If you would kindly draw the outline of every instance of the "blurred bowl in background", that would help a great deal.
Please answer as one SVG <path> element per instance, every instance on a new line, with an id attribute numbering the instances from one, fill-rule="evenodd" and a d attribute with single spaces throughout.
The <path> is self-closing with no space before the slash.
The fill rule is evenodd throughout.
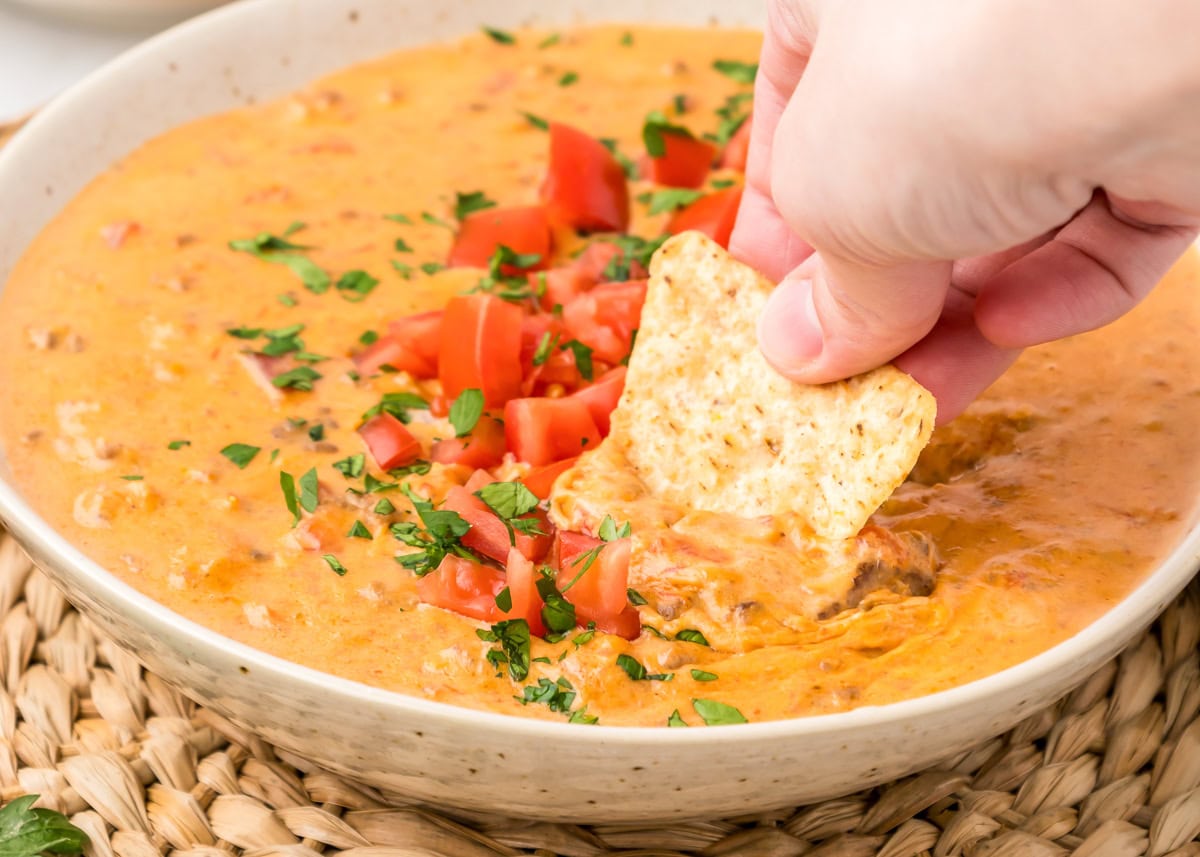
<path id="1" fill-rule="evenodd" d="M 78 24 L 119 28 L 153 28 L 164 27 L 223 4 L 229 0 L 7 0 L 12 6 L 33 11 L 42 15 Z"/>

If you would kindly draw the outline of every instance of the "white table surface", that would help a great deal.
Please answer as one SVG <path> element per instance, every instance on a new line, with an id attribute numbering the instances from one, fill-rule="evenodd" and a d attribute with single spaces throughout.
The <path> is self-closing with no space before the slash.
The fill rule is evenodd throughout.
<path id="1" fill-rule="evenodd" d="M 21 4 L 0 0 L 0 124 L 23 117 L 45 103 L 58 93 L 120 53 L 172 22 L 162 18 L 152 21 L 128 17 L 116 23 L 87 22 L 34 11 Z"/>

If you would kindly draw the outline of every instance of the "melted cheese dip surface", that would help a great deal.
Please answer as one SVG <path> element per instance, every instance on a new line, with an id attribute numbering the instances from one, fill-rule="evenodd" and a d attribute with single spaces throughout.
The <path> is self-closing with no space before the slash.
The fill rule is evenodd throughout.
<path id="1" fill-rule="evenodd" d="M 555 46 L 538 48 L 546 33 L 520 32 L 514 46 L 475 36 L 456 44 L 406 52 L 329 77 L 284 100 L 193 122 L 145 145 L 92 183 L 27 250 L 0 299 L 0 431 L 18 487 L 42 516 L 113 573 L 173 609 L 232 638 L 317 669 L 404 693 L 517 715 L 561 719 L 564 713 L 512 699 L 522 688 L 490 667 L 474 621 L 418 602 L 413 577 L 392 560 L 397 547 L 381 517 L 346 500 L 334 462 L 362 451 L 356 418 L 389 391 L 414 388 L 397 375 L 356 382 L 348 376 L 360 334 L 407 313 L 434 308 L 478 279 L 476 271 L 420 272 L 419 264 L 444 260 L 452 232 L 420 215 L 449 220 L 455 192 L 483 191 L 503 204 L 534 203 L 545 165 L 546 138 L 520 111 L 561 120 L 638 154 L 643 115 L 685 96 L 684 125 L 711 131 L 725 98 L 746 88 L 711 70 L 713 59 L 755 60 L 759 37 L 751 32 L 631 28 L 595 28 L 565 34 Z M 694 726 L 693 697 L 712 698 L 736 707 L 751 721 L 842 710 L 918 696 L 966 682 L 1019 662 L 1074 634 L 1122 598 L 1168 553 L 1195 519 L 1200 472 L 1200 319 L 1196 261 L 1189 257 L 1133 314 L 1102 331 L 1030 351 L 965 417 L 938 433 L 913 476 L 874 519 L 880 525 L 929 537 L 944 562 L 930 597 L 888 598 L 808 624 L 802 638 L 732 653 L 644 634 L 633 642 L 597 633 L 589 642 L 535 643 L 529 680 L 567 678 L 587 712 L 606 724 L 662 725 L 676 708 Z M 306 350 L 326 356 L 315 391 L 268 395 L 238 358 L 247 344 L 225 333 L 236 326 L 276 328 L 302 323 Z M 283 230 L 295 220 L 307 225 L 290 239 L 332 276 L 361 268 L 381 281 L 361 303 L 306 291 L 291 269 L 230 250 L 228 241 Z M 296 529 L 279 490 L 279 471 L 301 474 L 314 466 L 322 477 L 322 505 Z M 456 469 L 439 467 L 413 484 L 436 495 L 466 478 Z M 674 681 L 633 681 L 615 662 L 623 652 Z M 243 470 L 219 452 L 234 442 L 263 448 Z M 664 220 L 635 203 L 634 231 L 656 235 Z M 353 521 L 363 520 L 374 539 L 346 538 Z M 338 577 L 320 557 L 334 552 L 349 571 Z M 716 674 L 714 682 L 693 679 L 689 667 Z M 393 260 L 414 269 L 408 280 L 391 267 Z M 414 424 L 426 442 L 441 429 Z"/>

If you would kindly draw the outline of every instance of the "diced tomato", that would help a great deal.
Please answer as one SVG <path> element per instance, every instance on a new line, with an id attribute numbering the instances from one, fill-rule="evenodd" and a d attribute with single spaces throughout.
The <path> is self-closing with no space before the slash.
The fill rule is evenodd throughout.
<path id="1" fill-rule="evenodd" d="M 534 290 L 544 289 L 539 298 L 539 304 L 543 310 L 550 311 L 557 305 L 564 306 L 572 299 L 593 287 L 597 281 L 582 269 L 572 266 L 568 266 L 529 274 L 529 282 Z"/>
<path id="2" fill-rule="evenodd" d="M 431 363 L 436 368 L 439 355 L 444 310 L 436 310 L 407 316 L 391 321 L 388 326 L 390 335 L 397 338 L 415 354 Z"/>
<path id="3" fill-rule="evenodd" d="M 685 188 L 699 188 L 704 182 L 717 154 L 716 147 L 704 140 L 683 134 L 663 132 L 662 137 L 665 149 L 661 157 L 645 156 L 640 163 L 642 177 L 660 185 Z"/>
<path id="4" fill-rule="evenodd" d="M 431 378 L 437 376 L 436 362 L 425 359 L 400 338 L 391 333 L 380 338 L 354 358 L 355 365 L 360 374 L 367 376 L 374 375 L 389 366 L 392 370 L 409 372 L 416 378 Z"/>
<path id="5" fill-rule="evenodd" d="M 544 500 L 548 498 L 555 480 L 575 463 L 576 458 L 571 458 L 551 464 L 532 468 L 521 480 L 532 493 L 540 499 Z"/>
<path id="6" fill-rule="evenodd" d="M 453 298 L 447 305 L 442 326 L 438 366 L 445 396 L 452 402 L 465 389 L 476 388 L 482 390 L 487 407 L 496 407 L 521 393 L 521 328 L 523 313 L 519 307 L 494 296 L 485 294 L 471 294 Z"/>
<path id="7" fill-rule="evenodd" d="M 493 467 L 500 463 L 507 450 L 506 439 L 503 424 L 491 416 L 483 415 L 472 430 L 464 437 L 446 438 L 433 443 L 430 455 L 432 461 L 445 464 L 457 464 L 480 468 Z"/>
<path id="8" fill-rule="evenodd" d="M 490 208 L 471 214 L 460 223 L 458 234 L 450 251 L 447 263 L 449 267 L 470 267 L 485 268 L 500 245 L 506 246 L 518 254 L 538 254 L 539 260 L 528 269 L 542 268 L 547 264 L 552 246 L 552 236 L 545 209 L 541 206 Z M 503 273 L 511 275 L 527 269 L 518 269 L 511 265 L 501 267 Z"/>
<path id="9" fill-rule="evenodd" d="M 745 172 L 748 156 L 752 119 L 748 116 L 726 145 L 721 157 L 720 165 L 725 168 L 732 169 Z"/>
<path id="10" fill-rule="evenodd" d="M 563 569 L 572 565 L 577 557 L 600 546 L 603 542 L 598 538 L 586 534 L 563 530 L 558 530 L 555 535 L 551 557 L 551 564 L 557 569 Z"/>
<path id="11" fill-rule="evenodd" d="M 549 127 L 550 149 L 548 171 L 539 193 L 549 214 L 554 220 L 582 231 L 625 231 L 629 222 L 629 195 L 625 173 L 611 152 L 596 139 L 570 126 L 554 122 Z"/>
<path id="12" fill-rule="evenodd" d="M 702 232 L 724 247 L 728 246 L 730 236 L 735 222 L 743 191 L 742 187 L 730 187 L 702 197 L 675 213 L 668 224 L 667 230 L 671 235 L 690 230 Z"/>
<path id="13" fill-rule="evenodd" d="M 499 481 L 484 469 L 476 469 L 463 486 L 469 493 L 474 493 L 486 485 Z"/>
<path id="14" fill-rule="evenodd" d="M 556 554 L 560 562 L 557 573 L 557 584 L 567 600 L 575 605 L 578 624 L 584 626 L 593 621 L 600 630 L 632 639 L 640 633 L 640 621 L 636 610 L 628 603 L 627 588 L 630 548 L 630 539 L 626 538 L 607 543 L 582 534 L 559 533 Z M 586 557 L 587 552 L 598 549 L 598 553 L 589 567 Z"/>
<path id="15" fill-rule="evenodd" d="M 600 442 L 600 434 L 586 404 L 581 401 L 567 397 L 554 399 L 546 398 L 528 398 L 512 399 L 506 404 L 504 420 L 508 445 L 518 459 L 539 466 L 579 455 L 586 449 L 594 448 Z"/>
<path id="16" fill-rule="evenodd" d="M 443 508 L 456 512 L 470 524 L 471 528 L 461 539 L 462 544 L 484 556 L 504 563 L 512 546 L 529 560 L 536 562 L 544 557 L 552 545 L 552 528 L 544 512 L 539 509 L 527 516 L 536 521 L 543 535 L 529 535 L 514 529 L 515 546 L 504 524 L 485 503 L 464 487 L 454 486 L 446 494 Z"/>
<path id="17" fill-rule="evenodd" d="M 503 614 L 506 619 L 522 618 L 526 620 L 533 635 L 545 636 L 546 628 L 540 612 L 544 603 L 536 587 L 537 573 L 534 563 L 514 548 L 509 551 L 506 562 L 506 581 L 511 601 L 511 609 Z"/>
<path id="18" fill-rule="evenodd" d="M 482 621 L 495 622 L 502 617 L 494 598 L 506 585 L 505 571 L 454 555 L 446 555 L 435 570 L 419 578 L 416 583 L 418 595 L 422 602 L 447 609 Z"/>
<path id="19" fill-rule="evenodd" d="M 527 375 L 532 366 L 532 361 L 543 341 L 552 341 L 556 335 L 561 338 L 563 328 L 561 320 L 555 316 L 547 313 L 538 313 L 524 316 L 521 321 L 521 348 L 520 353 L 522 365 Z"/>
<path id="20" fill-rule="evenodd" d="M 647 282 L 642 280 L 619 283 L 606 283 L 575 299 L 563 309 L 563 322 L 572 336 L 592 349 L 593 356 L 610 364 L 619 364 L 631 350 L 633 334 L 640 322 L 641 310 L 645 300 Z"/>
<path id="21" fill-rule="evenodd" d="M 571 398 L 578 399 L 586 404 L 593 419 L 602 436 L 607 436 L 610 428 L 610 415 L 615 408 L 623 390 L 627 370 L 626 366 L 617 366 L 598 378 L 594 383 L 571 394 Z"/>
<path id="22" fill-rule="evenodd" d="M 365 422 L 358 430 L 376 463 L 380 468 L 385 470 L 410 464 L 421 456 L 421 444 L 398 419 L 384 411 Z"/>

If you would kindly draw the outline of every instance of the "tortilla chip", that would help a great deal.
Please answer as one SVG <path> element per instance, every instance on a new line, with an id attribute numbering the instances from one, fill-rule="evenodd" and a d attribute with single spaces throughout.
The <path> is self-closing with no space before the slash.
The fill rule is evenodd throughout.
<path id="1" fill-rule="evenodd" d="M 686 233 L 668 240 L 653 258 L 646 302 L 622 397 L 612 416 L 612 431 L 606 443 L 616 445 L 654 496 L 693 508 L 752 517 L 768 515 L 797 517 L 822 538 L 852 537 L 909 473 L 933 430 L 936 408 L 932 395 L 906 374 L 890 365 L 841 382 L 818 386 L 796 384 L 775 373 L 757 347 L 756 322 L 774 285 L 700 233 Z"/>

